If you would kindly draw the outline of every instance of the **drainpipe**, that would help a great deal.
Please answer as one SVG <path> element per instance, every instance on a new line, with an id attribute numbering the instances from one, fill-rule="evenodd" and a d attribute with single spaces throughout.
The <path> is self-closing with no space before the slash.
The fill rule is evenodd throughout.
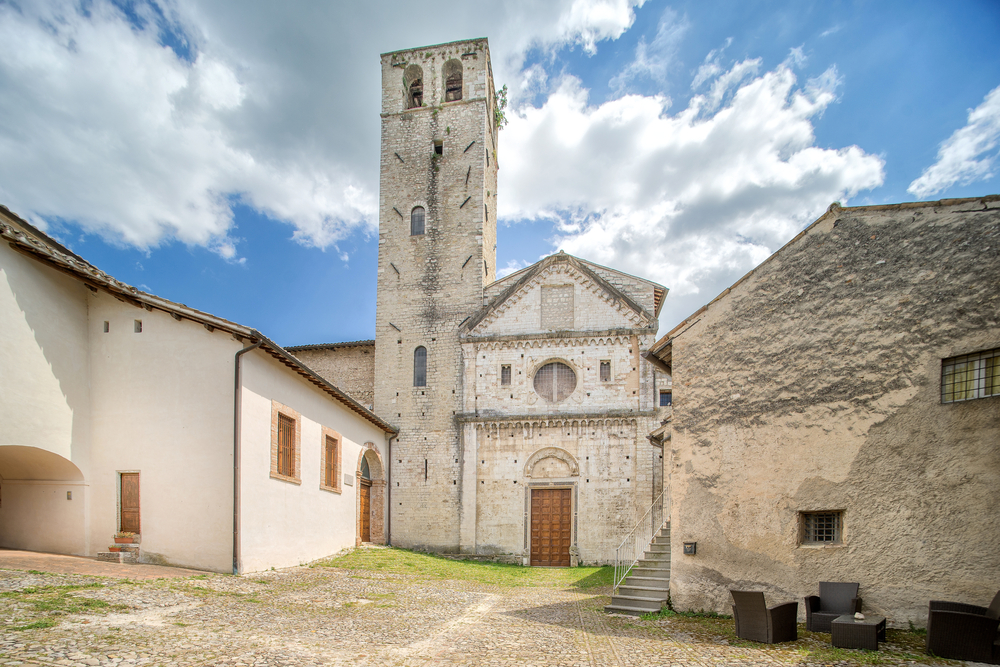
<path id="1" fill-rule="evenodd" d="M 391 547 L 391 513 L 392 509 L 391 492 L 391 479 L 392 457 L 391 446 L 393 439 L 397 438 L 397 435 L 390 435 L 387 442 L 387 463 L 386 476 L 388 488 L 387 496 L 386 527 L 386 545 Z"/>
<path id="2" fill-rule="evenodd" d="M 240 549 L 240 481 L 241 439 L 241 357 L 246 353 L 258 348 L 262 345 L 263 339 L 254 344 L 239 350 L 235 355 L 234 410 L 234 433 L 233 454 L 234 458 L 233 481 L 234 486 L 233 505 L 233 541 L 232 548 L 233 554 L 232 573 L 238 576 L 241 555 Z"/>

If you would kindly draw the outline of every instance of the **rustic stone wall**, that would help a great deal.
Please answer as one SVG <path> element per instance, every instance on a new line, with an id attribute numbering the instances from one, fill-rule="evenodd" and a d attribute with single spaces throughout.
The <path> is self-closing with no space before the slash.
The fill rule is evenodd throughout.
<path id="1" fill-rule="evenodd" d="M 292 347 L 286 349 L 308 367 L 346 393 L 352 398 L 371 410 L 374 400 L 375 348 L 375 340 L 346 343 Z"/>
<path id="2" fill-rule="evenodd" d="M 391 531 L 394 545 L 445 551 L 458 550 L 461 507 L 461 457 L 459 432 L 453 418 L 460 409 L 462 393 L 461 352 L 456 329 L 481 306 L 483 285 L 496 279 L 496 131 L 493 125 L 493 91 L 487 40 L 473 40 L 382 55 L 383 89 L 378 284 L 376 322 L 375 412 L 401 429 L 392 447 Z M 444 62 L 457 59 L 463 66 L 463 100 L 442 103 Z M 419 66 L 424 83 L 424 107 L 405 109 L 404 75 Z M 413 360 L 417 346 L 427 350 L 427 386 L 414 387 Z M 426 209 L 425 234 L 410 235 L 410 213 L 416 205 Z"/>
<path id="3" fill-rule="evenodd" d="M 682 327 L 672 344 L 673 402 L 670 479 L 672 502 L 672 598 L 676 608 L 729 611 L 731 587 L 764 590 L 771 604 L 816 593 L 818 581 L 859 581 L 865 611 L 886 615 L 891 625 L 924 624 L 930 598 L 985 604 L 1000 585 L 1000 515 L 996 512 L 1000 475 L 1000 396 L 942 405 L 940 387 L 943 358 L 1000 347 L 1000 197 L 923 204 L 832 209 L 801 235 Z M 799 545 L 800 511 L 842 510 L 842 544 L 818 547 Z M 682 541 L 698 541 L 696 556 L 682 555 Z"/>

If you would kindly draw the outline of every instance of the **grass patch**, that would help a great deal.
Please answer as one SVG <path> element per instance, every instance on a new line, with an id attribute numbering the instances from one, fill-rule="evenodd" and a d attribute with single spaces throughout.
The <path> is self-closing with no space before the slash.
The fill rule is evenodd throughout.
<path id="1" fill-rule="evenodd" d="M 490 585 L 506 587 L 538 586 L 586 589 L 605 586 L 610 587 L 613 579 L 613 567 L 536 568 L 505 564 L 454 560 L 435 555 L 394 548 L 380 549 L 356 549 L 346 554 L 317 563 L 321 567 L 329 567 L 377 573 L 402 574 L 428 579 L 470 581 Z"/>
<path id="2" fill-rule="evenodd" d="M 15 630 L 27 630 L 52 627 L 57 623 L 57 617 L 73 614 L 86 613 L 106 613 L 113 610 L 127 610 L 129 606 L 120 604 L 110 604 L 101 600 L 75 595 L 75 591 L 102 587 L 101 583 L 88 583 L 90 584 L 36 587 L 28 587 L 21 590 L 0 593 L 0 599 L 9 600 L 16 606 L 27 608 L 32 615 L 42 616 L 29 623 L 11 627 Z"/>

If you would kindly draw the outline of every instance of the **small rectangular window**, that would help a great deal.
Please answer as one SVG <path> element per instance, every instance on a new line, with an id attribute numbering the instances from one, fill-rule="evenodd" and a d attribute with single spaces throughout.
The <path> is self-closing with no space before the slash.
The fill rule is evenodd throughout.
<path id="1" fill-rule="evenodd" d="M 331 436 L 326 436 L 325 440 L 324 473 L 324 486 L 333 488 L 337 487 L 338 475 L 337 476 L 338 460 L 338 443 L 337 439 Z"/>
<path id="2" fill-rule="evenodd" d="M 137 319 L 138 320 L 134 320 L 134 332 L 137 333 L 141 333 L 142 331 L 142 321 Z"/>
<path id="3" fill-rule="evenodd" d="M 977 353 L 950 358 L 942 360 L 941 399 L 942 403 L 948 403 L 1000 395 L 1000 348 Z"/>
<path id="4" fill-rule="evenodd" d="M 611 380 L 611 365 L 609 360 L 602 360 L 600 363 L 600 382 L 607 382 Z"/>
<path id="5" fill-rule="evenodd" d="M 507 386 L 511 384 L 511 365 L 501 365 L 501 385 Z"/>
<path id="6" fill-rule="evenodd" d="M 436 155 L 443 156 L 443 140 L 434 140 L 434 151 Z"/>
<path id="7" fill-rule="evenodd" d="M 279 413 L 278 418 L 277 470 L 278 474 L 290 477 L 294 477 L 294 455 L 295 433 L 295 420 L 285 415 Z"/>
<path id="8" fill-rule="evenodd" d="M 827 511 L 823 512 L 801 512 L 801 543 L 814 545 L 833 544 L 840 544 L 842 532 L 842 511 Z"/>
<path id="9" fill-rule="evenodd" d="M 103 324 L 103 329 L 104 333 L 109 333 L 110 327 L 109 325 L 109 321 L 104 321 Z"/>
<path id="10" fill-rule="evenodd" d="M 672 393 L 669 391 L 661 391 L 659 394 L 659 406 L 661 407 L 672 406 Z"/>

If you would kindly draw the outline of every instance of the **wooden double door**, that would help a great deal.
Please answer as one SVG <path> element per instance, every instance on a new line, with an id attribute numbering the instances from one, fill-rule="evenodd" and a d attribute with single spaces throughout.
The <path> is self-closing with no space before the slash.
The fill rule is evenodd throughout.
<path id="1" fill-rule="evenodd" d="M 531 489 L 531 499 L 530 564 L 534 566 L 569 566 L 572 535 L 572 500 L 571 489 L 566 488 L 560 489 Z"/>

